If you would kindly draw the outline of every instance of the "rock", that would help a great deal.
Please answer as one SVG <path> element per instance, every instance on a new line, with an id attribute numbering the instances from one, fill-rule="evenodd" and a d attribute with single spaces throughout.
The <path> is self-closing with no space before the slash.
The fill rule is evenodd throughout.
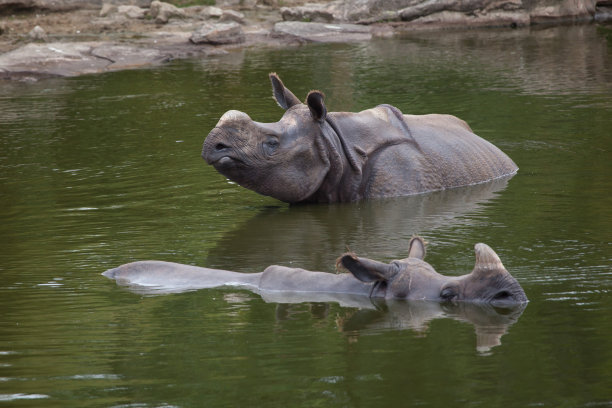
<path id="1" fill-rule="evenodd" d="M 454 27 L 475 27 L 482 26 L 489 27 L 504 26 L 511 27 L 526 26 L 530 24 L 529 15 L 523 11 L 511 12 L 492 11 L 488 13 L 478 14 L 470 14 L 461 12 L 447 11 L 441 11 L 411 21 L 412 26 Z"/>
<path id="2" fill-rule="evenodd" d="M 606 1 L 601 1 L 597 3 L 596 12 L 594 18 L 596 22 L 608 22 L 612 21 L 612 0 L 608 0 Z M 1 26 L 0 29 L 1 31 Z"/>
<path id="3" fill-rule="evenodd" d="M 0 70 L 4 75 L 25 73 L 48 76 L 73 76 L 81 74 L 98 72 L 111 63 L 107 60 L 104 60 L 91 56 L 92 44 L 86 43 L 59 43 L 39 44 L 31 43 L 10 52 L 0 55 Z"/>
<path id="4" fill-rule="evenodd" d="M 13 13 L 14 11 L 39 10 L 53 12 L 63 12 L 81 9 L 99 9 L 101 1 L 99 0 L 0 0 L 0 15 Z"/>
<path id="5" fill-rule="evenodd" d="M 308 3 L 303 6 L 291 7 L 281 7 L 280 10 L 281 15 L 284 21 L 320 22 L 327 23 L 337 20 L 333 13 L 334 9 L 333 3 Z"/>
<path id="6" fill-rule="evenodd" d="M 350 24 L 332 24 L 300 22 L 279 22 L 274 25 L 274 33 L 277 35 L 286 35 L 313 42 L 343 42 L 366 41 L 371 40 L 372 36 L 369 26 Z"/>
<path id="7" fill-rule="evenodd" d="M 223 7 L 241 7 L 249 9 L 255 7 L 257 3 L 257 0 L 216 0 L 215 2 L 216 6 Z"/>
<path id="8" fill-rule="evenodd" d="M 419 25 L 457 25 L 468 24 L 476 26 L 525 25 L 532 23 L 562 21 L 588 21 L 594 19 L 596 2 L 599 5 L 610 0 L 439 0 L 337 0 L 325 3 L 308 3 L 301 6 L 283 7 L 279 10 L 284 21 L 345 22 L 353 22 L 363 24 L 401 20 Z"/>
<path id="9" fill-rule="evenodd" d="M 430 15 L 447 11 L 456 13 L 479 14 L 485 13 L 494 9 L 510 10 L 522 8 L 522 0 L 516 0 L 497 1 L 489 0 L 469 0 L 465 1 L 459 0 L 451 0 L 444 2 L 431 2 L 423 1 L 405 8 L 398 11 L 400 18 L 405 21 L 410 21 Z"/>
<path id="10" fill-rule="evenodd" d="M 200 13 L 200 16 L 206 19 L 215 18 L 220 18 L 223 14 L 223 10 L 220 8 L 212 6 L 207 6 L 209 7 L 205 7 Z"/>
<path id="11" fill-rule="evenodd" d="M 569 21 L 573 22 L 580 21 L 591 21 L 594 17 L 596 10 L 596 0 L 563 0 L 561 1 L 556 1 L 552 3 L 544 1 L 536 2 L 536 6 L 531 9 L 529 13 L 532 24 L 556 22 L 561 21 Z"/>
<path id="12" fill-rule="evenodd" d="M 28 33 L 29 38 L 34 41 L 43 41 L 43 42 L 47 40 L 47 35 L 44 29 L 37 25 Z"/>
<path id="13" fill-rule="evenodd" d="M 152 0 L 104 0 L 104 3 L 107 3 L 112 4 L 118 6 L 122 5 L 126 5 L 137 6 L 141 8 L 149 8 L 151 4 Z"/>
<path id="14" fill-rule="evenodd" d="M 149 11 L 150 16 L 155 19 L 155 22 L 159 24 L 164 24 L 168 22 L 170 18 L 185 18 L 186 14 L 183 10 L 171 4 L 159 1 L 152 1 Z"/>
<path id="15" fill-rule="evenodd" d="M 165 61 L 170 57 L 157 49 L 149 48 L 142 48 L 133 46 L 114 44 L 103 44 L 92 49 L 91 55 L 112 62 L 104 68 L 107 70 L 115 70 L 135 68 L 160 63 Z"/>
<path id="16" fill-rule="evenodd" d="M 192 33 L 190 41 L 195 44 L 199 44 L 204 43 L 216 45 L 227 44 L 234 44 L 243 42 L 245 39 L 244 33 L 241 26 L 235 22 L 230 22 L 228 23 L 215 23 L 217 24 L 206 23 Z"/>
<path id="17" fill-rule="evenodd" d="M 190 6 L 181 8 L 181 9 L 185 14 L 187 18 L 194 19 L 204 19 L 201 15 L 208 6 L 194 5 L 196 6 Z"/>
<path id="18" fill-rule="evenodd" d="M 118 6 L 117 10 L 117 14 L 124 15 L 129 18 L 134 19 L 144 19 L 146 10 L 137 6 L 129 5 L 121 5 L 123 6 Z"/>
<path id="19" fill-rule="evenodd" d="M 220 15 L 219 21 L 223 22 L 232 21 L 236 22 L 240 24 L 244 24 L 244 18 L 245 18 L 244 14 L 233 10 L 224 10 L 223 9 L 221 17 Z"/>
<path id="20" fill-rule="evenodd" d="M 120 16 L 132 19 L 144 19 L 148 10 L 134 5 L 117 5 L 110 3 L 104 3 L 100 11 L 99 16 L 103 18 L 107 17 L 116 16 Z"/>
<path id="21" fill-rule="evenodd" d="M 110 43 L 88 42 L 81 42 L 77 43 L 53 43 L 41 44 L 31 43 L 4 54 L 0 55 L 0 77 L 14 77 L 26 75 L 35 76 L 73 76 L 131 68 L 135 68 L 159 63 L 165 61 L 169 56 L 156 49 L 143 48 Z"/>
<path id="22" fill-rule="evenodd" d="M 307 3 L 302 6 L 286 7 L 282 7 L 280 11 L 284 21 L 332 22 L 348 22 L 371 23 L 383 21 L 391 21 L 399 19 L 398 10 L 419 2 L 419 0 L 335 0 L 335 1 L 324 3 Z"/>
<path id="23" fill-rule="evenodd" d="M 101 17 L 106 17 L 117 12 L 118 8 L 119 7 L 114 4 L 110 3 L 104 3 L 99 13 L 100 18 Z"/>

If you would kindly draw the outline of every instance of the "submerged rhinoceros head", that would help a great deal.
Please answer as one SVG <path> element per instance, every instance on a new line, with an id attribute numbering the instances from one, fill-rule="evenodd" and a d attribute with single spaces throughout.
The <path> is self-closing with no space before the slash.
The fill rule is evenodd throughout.
<path id="1" fill-rule="evenodd" d="M 287 111 L 278 123 L 261 123 L 253 121 L 246 113 L 233 110 L 226 112 L 206 138 L 203 146 L 202 157 L 219 172 L 242 186 L 289 203 L 303 201 L 313 194 L 323 182 L 330 169 L 330 150 L 326 144 L 331 142 L 322 135 L 328 126 L 325 122 L 327 111 L 323 101 L 323 94 L 318 91 L 312 91 L 307 95 L 307 104 L 302 104 L 298 98 L 285 87 L 277 75 L 273 73 L 270 77 L 276 102 Z"/>
<path id="2" fill-rule="evenodd" d="M 443 276 L 436 272 L 433 267 L 423 260 L 425 253 L 425 243 L 420 237 L 414 237 L 410 243 L 409 258 L 394 261 L 389 264 L 379 262 L 364 258 L 360 258 L 353 254 L 345 254 L 338 260 L 338 264 L 349 270 L 358 279 L 365 282 L 377 282 L 376 295 L 391 298 L 421 299 L 428 300 L 483 302 L 490 303 L 495 306 L 510 306 L 527 302 L 527 298 L 522 288 L 516 279 L 506 270 L 498 256 L 488 245 L 481 243 L 475 245 L 476 262 L 472 273 L 456 277 Z"/>

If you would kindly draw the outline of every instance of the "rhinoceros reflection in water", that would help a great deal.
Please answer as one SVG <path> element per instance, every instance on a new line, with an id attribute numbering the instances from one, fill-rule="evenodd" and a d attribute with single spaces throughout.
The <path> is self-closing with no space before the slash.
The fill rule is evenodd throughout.
<path id="1" fill-rule="evenodd" d="M 356 310 L 353 314 L 343 318 L 338 323 L 342 331 L 350 335 L 359 335 L 374 331 L 389 330 L 412 330 L 423 334 L 427 331 L 429 322 L 435 319 L 448 318 L 472 324 L 476 334 L 476 348 L 481 353 L 488 353 L 491 348 L 501 344 L 501 338 L 520 317 L 527 304 L 518 304 L 514 306 L 501 309 L 485 303 L 468 303 L 464 302 L 450 303 L 444 303 L 429 301 L 393 301 L 387 301 L 377 309 L 364 309 Z"/>
<path id="2" fill-rule="evenodd" d="M 485 354 L 489 352 L 492 348 L 501 344 L 501 337 L 506 334 L 510 326 L 517 322 L 526 307 L 526 303 L 503 308 L 496 308 L 486 303 L 470 303 L 466 302 L 446 303 L 431 301 L 414 301 L 371 299 L 362 298 L 361 302 L 355 298 L 351 299 L 351 305 L 359 309 L 346 309 L 335 313 L 333 317 L 339 330 L 351 338 L 357 339 L 362 335 L 384 331 L 411 330 L 425 336 L 429 328 L 429 323 L 434 320 L 447 318 L 471 324 L 474 328 L 476 335 L 476 347 L 479 352 Z M 295 300 L 288 296 L 279 295 L 265 300 L 284 303 L 277 304 L 276 318 L 281 325 L 285 320 L 293 320 L 298 315 L 303 315 L 305 311 L 310 313 L 316 320 L 328 319 L 331 308 L 329 303 L 311 303 L 296 305 Z"/>
<path id="3" fill-rule="evenodd" d="M 307 271 L 302 269 L 273 265 L 258 273 L 242 273 L 157 261 L 143 261 L 126 264 L 102 273 L 120 284 L 149 288 L 153 291 L 173 292 L 225 286 L 240 286 L 260 294 L 266 299 L 281 296 L 302 301 L 326 301 L 351 302 L 351 298 L 362 299 L 372 298 L 486 303 L 502 307 L 526 303 L 527 298 L 519 283 L 505 268 L 496 253 L 488 245 L 480 243 L 475 245 L 476 263 L 471 273 L 461 276 L 444 276 L 438 273 L 425 260 L 425 242 L 419 236 L 410 240 L 408 257 L 387 264 L 347 253 L 338 258 L 337 266 L 350 272 L 340 274 Z"/>
<path id="4" fill-rule="evenodd" d="M 407 231 L 433 231 L 450 227 L 459 228 L 473 225 L 475 214 L 479 223 L 486 215 L 482 212 L 488 202 L 496 198 L 507 187 L 508 179 L 504 178 L 488 183 L 418 195 L 366 201 L 359 204 L 341 204 L 325 206 L 288 206 L 264 208 L 243 223 L 225 231 L 214 247 L 209 250 L 206 259 L 209 267 L 243 271 L 247 268 L 277 264 L 294 266 L 308 264 L 310 270 L 327 270 L 345 249 L 347 245 L 351 248 L 367 248 L 368 253 L 388 260 L 403 256 L 410 236 Z"/>

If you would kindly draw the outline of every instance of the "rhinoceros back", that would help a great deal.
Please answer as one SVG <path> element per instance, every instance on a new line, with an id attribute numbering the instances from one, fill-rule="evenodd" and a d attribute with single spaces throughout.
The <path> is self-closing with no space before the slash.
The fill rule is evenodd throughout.
<path id="1" fill-rule="evenodd" d="M 351 274 L 345 273 L 337 274 L 331 273 L 310 271 L 298 268 L 291 268 L 282 266 L 272 265 L 265 269 L 259 282 L 259 290 L 266 291 L 303 292 L 368 294 L 370 290 L 370 285 L 361 282 L 354 278 Z"/>
<path id="2" fill-rule="evenodd" d="M 518 168 L 514 162 L 496 146 L 474 134 L 465 122 L 451 115 L 429 114 L 431 115 L 402 115 L 403 120 L 401 123 L 393 118 L 387 122 L 393 129 L 387 128 L 385 133 L 394 135 L 394 143 L 381 144 L 380 148 L 370 148 L 371 153 L 363 169 L 362 198 L 383 197 L 414 194 L 476 184 L 514 174 Z M 402 133 L 405 143 L 399 143 L 398 133 Z M 378 119 L 382 116 L 380 111 L 386 106 L 377 107 Z"/>
<path id="3" fill-rule="evenodd" d="M 434 189 L 449 188 L 480 183 L 513 174 L 519 169 L 507 155 L 494 145 L 473 133 L 468 125 L 463 121 L 451 115 L 442 115 L 432 114 L 423 116 L 403 115 L 415 139 L 426 158 L 423 163 L 424 169 L 424 184 Z"/>

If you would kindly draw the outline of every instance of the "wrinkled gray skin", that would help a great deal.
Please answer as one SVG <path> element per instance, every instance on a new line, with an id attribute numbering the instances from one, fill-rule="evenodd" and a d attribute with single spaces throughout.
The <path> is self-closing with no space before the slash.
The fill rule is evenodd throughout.
<path id="1" fill-rule="evenodd" d="M 304 104 L 285 87 L 278 76 L 272 72 L 270 77 L 276 102 L 286 111 L 280 121 L 275 123 L 261 123 L 253 121 L 246 113 L 234 110 L 226 112 L 206 138 L 201 156 L 219 172 L 242 186 L 289 203 L 308 202 L 348 202 L 369 198 L 407 195 L 475 184 L 514 174 L 518 169 L 515 163 L 498 148 L 474 134 L 465 122 L 451 115 L 404 115 L 395 107 L 383 105 L 357 113 L 327 112 L 322 92 L 310 91 Z"/>
<path id="2" fill-rule="evenodd" d="M 527 297 L 519 284 L 504 267 L 496 253 L 487 245 L 480 243 L 475 246 L 476 263 L 472 272 L 466 275 L 454 277 L 440 275 L 425 260 L 425 243 L 420 237 L 411 239 L 408 258 L 394 261 L 388 264 L 364 258 L 348 253 L 340 257 L 337 265 L 351 272 L 337 274 L 322 272 L 315 272 L 275 265 L 267 268 L 262 272 L 249 274 L 156 261 L 143 261 L 126 264 L 102 273 L 120 284 L 150 287 L 168 291 L 178 291 L 225 286 L 240 286 L 261 294 L 274 297 L 274 293 L 291 293 L 305 301 L 321 301 L 320 295 L 331 293 L 389 299 L 482 302 L 502 307 L 520 304 L 527 301 Z"/>

